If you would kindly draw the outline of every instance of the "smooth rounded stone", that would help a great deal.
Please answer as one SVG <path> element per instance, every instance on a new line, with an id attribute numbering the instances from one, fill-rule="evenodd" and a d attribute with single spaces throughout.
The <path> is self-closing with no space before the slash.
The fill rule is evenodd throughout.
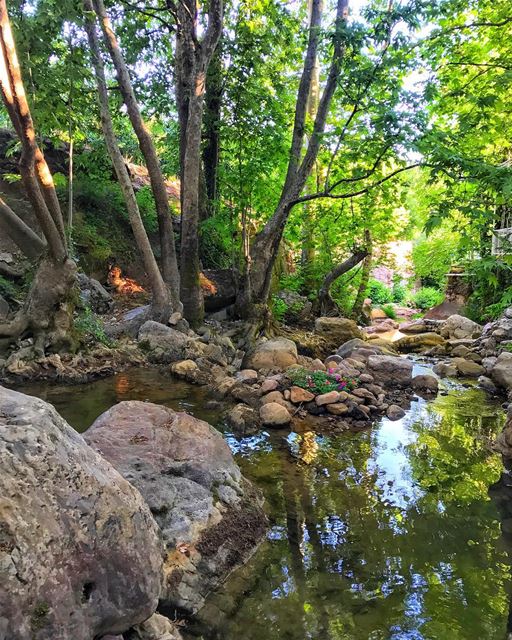
<path id="1" fill-rule="evenodd" d="M 438 380 L 435 376 L 427 374 L 421 374 L 414 377 L 411 382 L 411 385 L 414 390 L 423 391 L 430 393 L 437 393 L 439 386 Z"/>
<path id="2" fill-rule="evenodd" d="M 185 358 L 187 348 L 189 344 L 189 338 L 181 332 L 160 323 L 153 321 L 146 321 L 140 328 L 138 334 L 138 341 L 140 346 L 148 352 L 148 358 L 151 362 L 164 364 L 179 361 Z"/>
<path id="3" fill-rule="evenodd" d="M 374 377 L 371 375 L 367 373 L 361 373 L 359 377 L 360 382 L 364 384 L 370 384 L 374 382 Z"/>
<path id="4" fill-rule="evenodd" d="M 454 348 L 451 351 L 450 355 L 453 357 L 460 357 L 464 358 L 468 355 L 467 354 L 471 353 L 470 349 L 467 346 L 463 345 L 459 345 Z"/>
<path id="5" fill-rule="evenodd" d="M 454 366 L 456 367 L 460 375 L 468 377 L 478 377 L 485 374 L 485 370 L 483 366 L 477 363 L 470 360 L 466 360 L 461 358 L 454 358 L 453 361 Z"/>
<path id="6" fill-rule="evenodd" d="M 297 404 L 310 402 L 315 399 L 315 395 L 311 392 L 307 390 L 297 386 L 292 386 L 290 389 L 290 399 L 292 403 Z"/>
<path id="7" fill-rule="evenodd" d="M 347 318 L 329 317 L 320 317 L 315 320 L 315 334 L 319 335 L 324 338 L 329 348 L 336 349 L 348 341 L 356 338 L 363 339 L 363 334 L 357 325 L 355 321 Z"/>
<path id="8" fill-rule="evenodd" d="M 326 370 L 326 366 L 324 364 L 319 358 L 316 358 L 310 363 L 309 368 L 313 371 L 324 371 Z"/>
<path id="9" fill-rule="evenodd" d="M 345 402 L 349 397 L 349 396 L 348 392 L 344 391 L 340 391 L 339 394 L 338 402 Z"/>
<path id="10" fill-rule="evenodd" d="M 487 375 L 490 375 L 492 370 L 496 364 L 497 362 L 497 357 L 485 357 L 487 358 L 483 358 L 481 363 L 485 370 Z"/>
<path id="11" fill-rule="evenodd" d="M 369 421 L 370 416 L 370 412 L 369 408 L 364 405 L 353 404 L 350 408 L 350 416 L 355 420 Z"/>
<path id="12" fill-rule="evenodd" d="M 375 384 L 368 384 L 368 383 L 364 385 L 367 390 L 370 391 L 376 398 L 380 397 L 378 396 L 384 393 L 384 392 L 383 388 Z"/>
<path id="13" fill-rule="evenodd" d="M 284 399 L 287 401 L 290 401 L 291 395 L 290 391 L 289 389 L 285 389 L 283 392 Z"/>
<path id="14" fill-rule="evenodd" d="M 348 400 L 356 404 L 364 404 L 365 402 L 365 398 L 351 394 L 348 394 Z"/>
<path id="15" fill-rule="evenodd" d="M 499 355 L 491 372 L 491 377 L 497 385 L 506 389 L 512 389 L 512 353 L 508 352 L 504 352 Z"/>
<path id="16" fill-rule="evenodd" d="M 317 406 L 321 406 L 338 402 L 340 397 L 340 393 L 336 391 L 332 391 L 327 393 L 316 396 L 315 401 Z"/>
<path id="17" fill-rule="evenodd" d="M 358 397 L 366 399 L 373 401 L 377 401 L 373 393 L 367 389 L 363 387 L 359 387 L 351 391 L 352 395 Z"/>
<path id="18" fill-rule="evenodd" d="M 350 357 L 350 356 L 354 350 L 367 346 L 368 343 L 360 337 L 356 337 L 343 343 L 337 350 L 337 356 L 343 359 L 344 358 Z"/>
<path id="19" fill-rule="evenodd" d="M 342 403 L 338 402 L 339 403 L 330 404 L 326 405 L 327 412 L 333 415 L 334 415 L 338 416 L 347 414 L 350 411 L 348 406 Z"/>
<path id="20" fill-rule="evenodd" d="M 84 305 L 90 307 L 93 312 L 101 315 L 109 312 L 113 305 L 113 299 L 109 292 L 104 288 L 98 280 L 90 277 L 83 273 L 77 273 L 77 280 L 80 290 L 80 297 Z M 2 302 L 3 298 L 0 297 L 0 317 L 5 309 L 3 309 Z M 7 313 L 10 307 L 7 304 Z"/>
<path id="21" fill-rule="evenodd" d="M 312 401 L 312 402 L 305 404 L 304 407 L 305 410 L 312 415 L 316 416 L 325 414 L 326 410 L 326 409 L 325 405 L 321 406 L 317 406 L 316 402 Z"/>
<path id="22" fill-rule="evenodd" d="M 455 314 L 445 320 L 440 330 L 440 333 L 443 338 L 450 339 L 478 338 L 482 333 L 482 327 L 475 322 L 463 316 Z"/>
<path id="23" fill-rule="evenodd" d="M 423 320 L 415 320 L 413 321 L 407 322 L 400 324 L 400 329 L 401 333 L 410 334 L 417 334 L 426 333 L 432 330 L 428 323 Z"/>
<path id="24" fill-rule="evenodd" d="M 497 393 L 497 388 L 493 381 L 489 378 L 483 375 L 478 378 L 478 384 L 480 388 L 493 395 Z"/>
<path id="25" fill-rule="evenodd" d="M 159 614 L 153 614 L 149 619 L 142 623 L 131 628 L 124 636 L 124 640 L 183 640 L 183 637 L 176 626 L 167 618 Z"/>
<path id="26" fill-rule="evenodd" d="M 240 381 L 236 381 L 236 382 L 230 389 L 230 394 L 236 401 L 243 402 L 251 406 L 255 406 L 259 405 L 260 401 L 260 395 L 258 390 Z M 267 396 L 263 396 L 264 399 Z"/>
<path id="27" fill-rule="evenodd" d="M 212 390 L 213 394 L 217 396 L 222 398 L 228 395 L 236 384 L 237 383 L 236 379 L 229 376 L 226 376 L 218 381 Z"/>
<path id="28" fill-rule="evenodd" d="M 250 369 L 243 369 L 236 374 L 236 377 L 238 380 L 247 384 L 252 384 L 258 381 L 258 374 L 256 370 Z"/>
<path id="29" fill-rule="evenodd" d="M 117 635 L 148 618 L 156 609 L 161 589 L 163 550 L 157 525 L 140 493 L 119 474 L 111 464 L 92 449 L 58 414 L 52 406 L 38 399 L 0 387 L 0 455 L 2 461 L 0 519 L 0 637 L 10 640 L 41 640 L 58 639 L 89 640 L 109 634 Z"/>
<path id="30" fill-rule="evenodd" d="M 395 404 L 392 404 L 387 407 L 386 415 L 389 419 L 393 421 L 398 420 L 405 416 L 406 413 L 403 408 Z"/>
<path id="31" fill-rule="evenodd" d="M 283 394 L 279 391 L 275 390 L 267 394 L 260 399 L 262 405 L 270 403 L 275 403 L 284 404 L 286 401 Z"/>
<path id="32" fill-rule="evenodd" d="M 260 425 L 259 414 L 254 408 L 243 403 L 239 403 L 229 410 L 226 416 L 226 420 L 231 427 L 238 433 L 243 433 L 243 434 L 257 431 Z"/>
<path id="33" fill-rule="evenodd" d="M 407 335 L 397 340 L 393 344 L 394 348 L 403 353 L 420 352 L 430 348 L 439 346 L 445 344 L 445 339 L 435 332 L 426 332 L 428 333 L 423 333 L 411 335 Z"/>
<path id="34" fill-rule="evenodd" d="M 244 364 L 246 368 L 254 369 L 258 371 L 263 369 L 268 370 L 278 369 L 283 370 L 298 363 L 298 357 L 297 348 L 294 342 L 286 338 L 278 338 L 270 340 L 263 340 L 258 343 L 255 348 L 244 360 Z"/>
<path id="35" fill-rule="evenodd" d="M 185 360 L 171 364 L 171 372 L 178 377 L 187 378 L 198 371 L 199 368 L 195 361 L 191 360 Z"/>
<path id="36" fill-rule="evenodd" d="M 478 353 L 470 351 L 465 357 L 466 360 L 471 360 L 480 364 L 481 364 L 483 359 L 481 355 Z"/>
<path id="37" fill-rule="evenodd" d="M 330 355 L 324 362 L 325 366 L 327 369 L 331 368 L 335 368 L 337 365 L 341 363 L 343 359 L 341 356 L 334 354 L 335 355 Z"/>
<path id="38" fill-rule="evenodd" d="M 279 382 L 275 379 L 268 378 L 263 381 L 263 382 L 260 388 L 260 393 L 263 395 L 272 391 L 276 390 L 279 385 Z"/>
<path id="39" fill-rule="evenodd" d="M 441 377 L 458 377 L 458 371 L 456 366 L 448 362 L 440 362 L 435 364 L 432 369 L 435 374 Z"/>
<path id="40" fill-rule="evenodd" d="M 165 610 L 176 607 L 194 613 L 201 607 L 208 592 L 218 584 L 254 550 L 266 528 L 266 520 L 261 508 L 262 500 L 258 492 L 243 477 L 223 436 L 207 423 L 190 415 L 147 402 L 129 401 L 117 404 L 98 418 L 84 435 L 88 443 L 102 455 L 141 492 L 159 526 L 166 550 L 164 569 L 164 585 L 159 604 Z M 240 528 L 244 533 L 244 541 L 239 540 Z"/>
<path id="41" fill-rule="evenodd" d="M 512 307 L 508 307 L 504 312 L 504 316 L 509 319 L 512 319 Z"/>
<path id="42" fill-rule="evenodd" d="M 411 385 L 413 365 L 411 361 L 398 356 L 376 355 L 371 355 L 368 360 L 368 368 L 371 373 L 380 384 L 387 386 L 398 386 L 402 387 Z"/>
<path id="43" fill-rule="evenodd" d="M 271 402 L 262 406 L 260 409 L 260 418 L 263 424 L 267 426 L 284 426 L 290 423 L 291 419 L 291 416 L 287 409 L 282 405 L 275 402 Z"/>

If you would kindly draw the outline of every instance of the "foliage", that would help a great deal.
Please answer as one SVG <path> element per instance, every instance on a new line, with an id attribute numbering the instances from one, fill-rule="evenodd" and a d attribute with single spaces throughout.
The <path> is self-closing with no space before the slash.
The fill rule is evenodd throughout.
<path id="1" fill-rule="evenodd" d="M 106 335 L 104 325 L 100 319 L 92 310 L 89 306 L 85 306 L 79 313 L 75 320 L 75 329 L 81 341 L 87 344 L 99 343 L 109 347 L 114 346 L 114 342 Z"/>
<path id="2" fill-rule="evenodd" d="M 288 309 L 288 306 L 284 300 L 276 295 L 272 295 L 271 300 L 271 312 L 274 319 L 278 322 L 283 322 L 286 313 Z"/>
<path id="3" fill-rule="evenodd" d="M 287 374 L 293 385 L 303 388 L 315 394 L 323 394 L 332 391 L 349 391 L 358 386 L 358 380 L 338 373 L 331 369 L 327 372 L 319 371 L 309 371 L 302 368 L 294 368 Z"/>
<path id="4" fill-rule="evenodd" d="M 369 280 L 368 286 L 366 292 L 366 297 L 368 297 L 372 300 L 372 304 L 376 305 L 380 305 L 388 303 L 393 302 L 393 291 L 380 281 L 373 278 Z"/>
<path id="5" fill-rule="evenodd" d="M 395 274 L 393 278 L 392 296 L 392 300 L 395 304 L 399 304 L 403 303 L 406 299 L 408 292 L 406 286 L 402 284 L 400 274 Z"/>
<path id="6" fill-rule="evenodd" d="M 381 310 L 385 313 L 388 318 L 395 319 L 397 318 L 397 314 L 393 305 L 391 304 L 384 304 L 386 305 L 381 305 Z"/>
<path id="7" fill-rule="evenodd" d="M 409 299 L 414 306 L 422 310 L 427 310 L 441 303 L 444 298 L 444 294 L 440 291 L 432 287 L 423 287 L 411 295 Z"/>
<path id="8" fill-rule="evenodd" d="M 454 231 L 443 228 L 435 231 L 428 236 L 424 234 L 418 238 L 414 245 L 412 253 L 412 258 L 415 278 L 419 278 L 424 286 L 440 288 L 444 287 L 446 280 L 446 275 L 450 270 L 451 265 L 456 261 L 457 253 L 459 242 L 459 234 Z"/>
<path id="9" fill-rule="evenodd" d="M 499 317 L 506 308 L 512 305 L 512 256 L 507 255 L 503 256 L 488 256 L 475 260 L 470 261 L 465 265 L 472 288 L 472 292 L 466 306 L 466 311 L 471 318 L 479 322 L 484 322 Z"/>
<path id="10" fill-rule="evenodd" d="M 16 287 L 13 283 L 2 276 L 0 276 L 0 295 L 8 300 L 14 300 L 16 297 L 18 292 Z"/>

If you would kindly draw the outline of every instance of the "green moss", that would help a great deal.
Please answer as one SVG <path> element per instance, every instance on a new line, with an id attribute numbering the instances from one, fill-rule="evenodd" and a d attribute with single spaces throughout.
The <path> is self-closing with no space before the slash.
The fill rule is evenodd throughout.
<path id="1" fill-rule="evenodd" d="M 47 617 L 50 609 L 48 604 L 46 602 L 40 601 L 34 608 L 30 617 L 30 623 L 32 631 L 37 631 L 43 628 L 47 623 Z"/>

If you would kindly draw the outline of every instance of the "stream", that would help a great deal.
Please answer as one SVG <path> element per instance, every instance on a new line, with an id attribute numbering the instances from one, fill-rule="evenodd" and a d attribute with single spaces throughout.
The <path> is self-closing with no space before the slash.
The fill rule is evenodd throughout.
<path id="1" fill-rule="evenodd" d="M 371 429 L 328 438 L 311 432 L 270 431 L 239 440 L 222 423 L 220 407 L 209 408 L 205 389 L 167 378 L 153 370 L 134 369 L 82 386 L 29 385 L 18 389 L 50 401 L 78 432 L 86 429 L 98 415 L 118 401 L 129 399 L 147 400 L 189 412 L 221 429 L 244 474 L 263 490 L 272 526 L 266 539 L 246 566 L 231 575 L 222 587 L 209 597 L 205 607 L 187 630 L 187 637 L 211 640 L 505 640 L 511 604 L 512 574 L 508 549 L 512 549 L 512 526 L 503 506 L 503 481 L 489 498 L 489 488 L 500 479 L 503 469 L 501 457 L 491 452 L 488 444 L 504 425 L 504 410 L 478 389 L 447 382 L 437 398 L 428 402 L 418 397 L 405 417 L 395 423 L 383 418 Z"/>

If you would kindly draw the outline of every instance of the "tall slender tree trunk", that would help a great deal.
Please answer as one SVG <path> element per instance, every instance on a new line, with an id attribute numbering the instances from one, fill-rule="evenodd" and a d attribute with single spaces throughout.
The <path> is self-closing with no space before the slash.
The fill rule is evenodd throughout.
<path id="1" fill-rule="evenodd" d="M 46 242 L 42 239 L 13 211 L 1 197 L 0 199 L 0 231 L 6 236 L 10 237 L 11 239 L 28 258 L 37 258 L 46 250 Z"/>
<path id="2" fill-rule="evenodd" d="M 171 213 L 164 177 L 151 135 L 143 120 L 137 100 L 135 96 L 128 69 L 104 6 L 103 0 L 93 0 L 94 8 L 99 18 L 105 40 L 116 71 L 117 78 L 123 99 L 125 105 L 142 153 L 145 159 L 157 212 L 161 245 L 162 271 L 164 279 L 170 288 L 172 301 L 175 308 L 179 308 L 179 275 Z"/>
<path id="3" fill-rule="evenodd" d="M 372 267 L 372 238 L 369 230 L 365 230 L 365 238 L 366 250 L 368 251 L 368 255 L 363 259 L 362 268 L 361 279 L 352 310 L 352 316 L 354 320 L 359 321 L 362 313 L 365 298 Z"/>
<path id="4" fill-rule="evenodd" d="M 330 294 L 330 290 L 335 281 L 344 274 L 364 260 L 368 254 L 367 249 L 359 249 L 347 259 L 335 266 L 325 277 L 318 296 L 320 307 L 320 315 L 327 316 L 337 312 L 337 306 L 332 298 Z"/>
<path id="5" fill-rule="evenodd" d="M 40 264 L 24 305 L 12 322 L 0 324 L 0 337 L 15 338 L 26 332 L 35 337 L 34 350 L 38 353 L 44 353 L 45 349 L 68 350 L 73 347 L 71 290 L 75 282 L 76 266 L 68 257 L 63 218 L 52 177 L 43 155 L 36 142 L 36 135 L 24 87 L 5 0 L 0 0 L 0 86 L 3 100 L 9 116 L 21 142 L 20 171 L 25 188 L 35 214 L 47 242 L 48 254 Z M 32 241 L 34 254 L 41 249 L 41 243 L 29 234 L 22 224 L 15 223 L 24 241 Z M 4 219 L 11 213 L 3 206 Z"/>
<path id="6" fill-rule="evenodd" d="M 203 137 L 204 143 L 202 156 L 203 160 L 205 186 L 207 198 L 207 207 L 204 214 L 208 216 L 214 212 L 215 205 L 217 198 L 217 183 L 220 147 L 220 124 L 223 84 L 222 67 L 222 51 L 221 42 L 219 42 L 207 71 L 204 123 L 204 133 Z"/>
<path id="7" fill-rule="evenodd" d="M 95 23 L 89 16 L 94 15 L 92 0 L 82 0 L 86 17 L 85 23 L 96 79 L 102 127 L 107 147 L 117 178 L 122 191 L 135 241 L 149 279 L 152 293 L 152 309 L 151 316 L 155 319 L 167 322 L 171 309 L 169 292 L 159 270 L 150 242 L 143 224 L 132 183 L 115 134 L 109 106 L 108 92 Z"/>

